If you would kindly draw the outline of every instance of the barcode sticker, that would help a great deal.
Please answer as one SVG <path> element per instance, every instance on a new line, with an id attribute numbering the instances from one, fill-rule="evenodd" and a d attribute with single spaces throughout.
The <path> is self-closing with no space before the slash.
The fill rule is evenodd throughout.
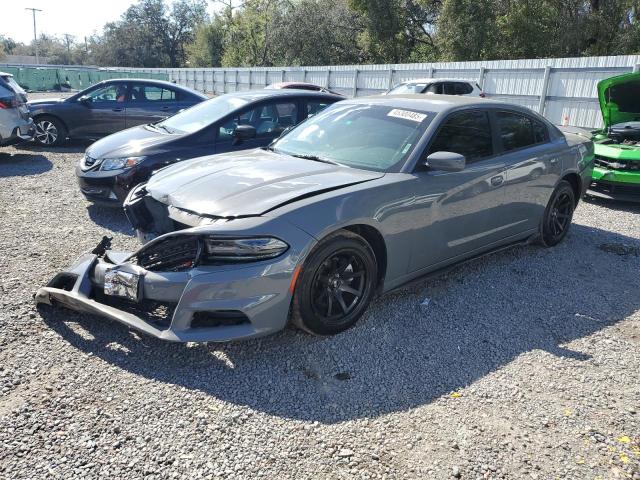
<path id="1" fill-rule="evenodd" d="M 399 109 L 392 109 L 387 115 L 387 116 L 404 119 L 409 120 L 420 123 L 424 120 L 428 115 L 417 112 Z"/>

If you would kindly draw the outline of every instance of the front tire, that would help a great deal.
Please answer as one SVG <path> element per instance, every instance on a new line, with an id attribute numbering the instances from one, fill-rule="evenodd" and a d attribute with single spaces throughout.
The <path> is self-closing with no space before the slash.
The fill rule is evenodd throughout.
<path id="1" fill-rule="evenodd" d="M 571 185 L 566 180 L 562 180 L 555 189 L 545 210 L 541 227 L 541 243 L 547 247 L 555 246 L 563 240 L 568 233 L 571 223 L 576 204 L 574 191 Z"/>
<path id="2" fill-rule="evenodd" d="M 36 118 L 34 124 L 35 122 L 36 131 L 34 137 L 34 141 L 41 146 L 56 146 L 60 145 L 65 141 L 67 134 L 66 128 L 58 118 L 44 115 Z"/>
<path id="3" fill-rule="evenodd" d="M 320 242 L 307 258 L 297 281 L 294 293 L 291 320 L 298 328 L 315 335 L 335 335 L 353 326 L 366 310 L 373 296 L 377 279 L 377 265 L 375 256 L 371 247 L 365 239 L 347 230 L 340 230 Z"/>

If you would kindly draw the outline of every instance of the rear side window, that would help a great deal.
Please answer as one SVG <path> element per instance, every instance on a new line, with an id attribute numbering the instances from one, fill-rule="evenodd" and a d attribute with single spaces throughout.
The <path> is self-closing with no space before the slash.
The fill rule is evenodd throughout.
<path id="1" fill-rule="evenodd" d="M 452 95 L 465 95 L 470 93 L 473 91 L 473 87 L 469 84 L 465 82 L 447 82 L 445 85 L 445 94 Z"/>
<path id="2" fill-rule="evenodd" d="M 176 92 L 172 90 L 153 85 L 138 84 L 134 84 L 131 89 L 131 101 L 136 102 L 156 102 L 176 101 Z"/>
<path id="3" fill-rule="evenodd" d="M 443 83 L 434 83 L 430 85 L 424 91 L 424 93 L 437 94 L 443 94 Z"/>
<path id="4" fill-rule="evenodd" d="M 472 161 L 491 156 L 493 151 L 492 137 L 488 113 L 484 111 L 474 110 L 452 114 L 443 124 L 428 150 L 426 156 L 439 151 L 447 151 L 457 153 L 465 156 L 467 161 Z"/>
<path id="5" fill-rule="evenodd" d="M 548 138 L 548 134 L 546 126 L 540 122 L 527 116 L 512 112 L 498 112 L 496 116 L 498 125 L 499 136 L 501 140 L 504 151 L 510 151 L 519 149 L 545 142 Z"/>

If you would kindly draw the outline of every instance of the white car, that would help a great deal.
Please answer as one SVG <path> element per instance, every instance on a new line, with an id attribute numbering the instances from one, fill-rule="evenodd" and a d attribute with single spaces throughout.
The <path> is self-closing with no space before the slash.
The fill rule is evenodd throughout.
<path id="1" fill-rule="evenodd" d="M 35 131 L 35 128 L 26 105 L 26 93 L 13 78 L 11 74 L 0 72 L 0 146 L 5 146 L 28 141 L 32 139 Z"/>
<path id="2" fill-rule="evenodd" d="M 427 94 L 461 95 L 485 98 L 485 94 L 476 82 L 467 80 L 439 78 L 424 78 L 409 80 L 401 83 L 386 92 L 387 95 L 408 94 L 418 94 L 422 93 Z"/>

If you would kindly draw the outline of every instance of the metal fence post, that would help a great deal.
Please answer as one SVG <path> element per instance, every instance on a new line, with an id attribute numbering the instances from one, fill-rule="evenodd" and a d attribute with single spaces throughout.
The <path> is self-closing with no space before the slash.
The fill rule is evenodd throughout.
<path id="1" fill-rule="evenodd" d="M 307 80 L 307 70 L 305 67 L 303 70 L 303 82 L 306 82 Z"/>
<path id="2" fill-rule="evenodd" d="M 433 67 L 429 67 L 428 72 L 428 78 L 433 78 L 434 74 L 434 69 Z"/>
<path id="3" fill-rule="evenodd" d="M 328 90 L 330 87 L 330 80 L 331 68 L 329 67 L 328 66 L 327 70 L 325 82 L 325 86 Z"/>
<path id="4" fill-rule="evenodd" d="M 544 116 L 546 105 L 546 99 L 548 91 L 550 77 L 552 68 L 551 66 L 546 66 L 544 72 L 544 76 L 542 89 L 540 95 L 538 110 L 538 114 L 539 113 Z"/>
<path id="5" fill-rule="evenodd" d="M 353 85 L 352 96 L 355 97 L 357 96 L 357 92 L 358 78 L 359 71 L 357 68 L 354 73 L 354 78 Z"/>
<path id="6" fill-rule="evenodd" d="M 484 86 L 486 70 L 485 67 L 480 67 L 480 69 L 478 81 L 479 86 L 481 90 L 484 90 Z"/>
<path id="7" fill-rule="evenodd" d="M 235 91 L 239 91 L 239 70 L 236 69 L 235 74 Z"/>
<path id="8" fill-rule="evenodd" d="M 253 89 L 252 88 L 252 72 L 253 72 L 250 68 L 249 73 L 249 90 Z"/>
<path id="9" fill-rule="evenodd" d="M 388 78 L 388 90 L 390 90 L 394 85 L 393 86 L 394 80 L 394 69 L 392 68 L 389 69 Z"/>
<path id="10" fill-rule="evenodd" d="M 281 82 L 284 82 L 285 80 L 285 70 L 282 70 L 281 73 Z"/>

